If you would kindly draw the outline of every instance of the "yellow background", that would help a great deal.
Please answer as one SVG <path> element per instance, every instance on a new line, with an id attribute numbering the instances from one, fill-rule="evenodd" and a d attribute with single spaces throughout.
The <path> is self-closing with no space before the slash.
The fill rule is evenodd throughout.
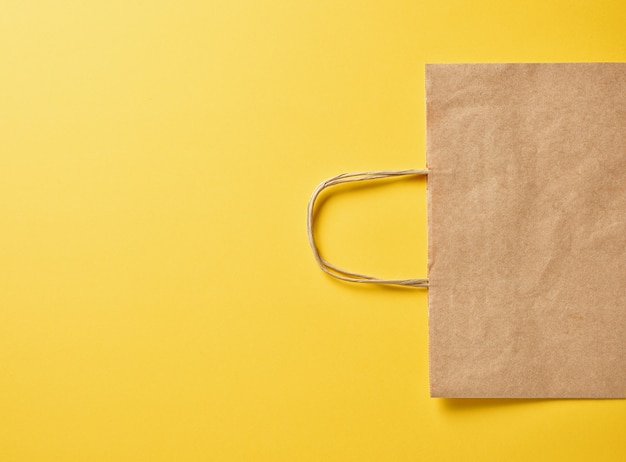
<path id="1" fill-rule="evenodd" d="M 428 392 L 426 291 L 353 286 L 331 280 L 315 266 L 305 235 L 305 207 L 311 191 L 321 179 L 346 171 L 425 167 L 424 64 L 428 62 L 626 61 L 625 1 L 456 1 L 118 0 L 105 2 L 4 0 L 0 3 L 0 461 L 291 461 L 626 460 L 626 401 L 493 401 L 429 399 Z M 383 186 L 339 191 L 320 211 L 319 238 L 324 254 L 335 264 L 385 277 L 426 276 L 425 182 L 400 180 Z"/>

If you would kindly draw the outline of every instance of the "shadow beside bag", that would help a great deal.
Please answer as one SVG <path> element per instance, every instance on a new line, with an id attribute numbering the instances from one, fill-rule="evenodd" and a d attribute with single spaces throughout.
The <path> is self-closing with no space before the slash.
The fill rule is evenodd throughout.
<path id="1" fill-rule="evenodd" d="M 348 282 L 390 284 L 429 289 L 429 358 L 431 397 L 497 398 L 626 398 L 626 63 L 570 63 L 564 64 L 435 64 L 426 66 L 427 138 L 427 169 L 341 174 L 322 183 L 314 192 L 308 207 L 308 234 L 315 256 L 323 271 Z M 407 175 L 428 175 L 428 279 L 382 279 L 338 268 L 320 256 L 313 234 L 315 200 L 323 189 L 345 182 L 370 180 Z"/>

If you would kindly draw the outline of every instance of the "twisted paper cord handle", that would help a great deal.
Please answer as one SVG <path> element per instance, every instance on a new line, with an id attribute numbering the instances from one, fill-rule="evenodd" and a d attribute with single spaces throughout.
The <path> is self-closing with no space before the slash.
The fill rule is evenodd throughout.
<path id="1" fill-rule="evenodd" d="M 393 285 L 412 287 L 428 287 L 428 278 L 414 279 L 382 279 L 342 269 L 330 263 L 322 257 L 316 244 L 313 230 L 314 222 L 314 210 L 315 202 L 321 192 L 326 188 L 344 183 L 373 180 L 393 177 L 410 176 L 425 176 L 429 173 L 427 169 L 419 170 L 401 170 L 347 173 L 341 174 L 328 179 L 319 184 L 315 189 L 308 204 L 307 213 L 307 230 L 309 242 L 313 251 L 314 257 L 322 270 L 333 277 L 347 282 Z"/>

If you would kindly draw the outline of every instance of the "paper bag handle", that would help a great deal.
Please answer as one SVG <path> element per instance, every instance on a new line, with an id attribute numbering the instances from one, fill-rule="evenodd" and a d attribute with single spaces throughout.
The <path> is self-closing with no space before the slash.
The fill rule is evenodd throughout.
<path id="1" fill-rule="evenodd" d="M 321 192 L 326 188 L 344 183 L 373 180 L 393 177 L 410 176 L 425 176 L 429 173 L 427 169 L 419 170 L 397 170 L 368 172 L 346 173 L 335 176 L 324 181 L 317 186 L 313 192 L 307 208 L 307 230 L 309 242 L 313 251 L 314 256 L 321 269 L 332 277 L 348 282 L 393 285 L 412 287 L 428 287 L 428 278 L 414 279 L 382 279 L 342 269 L 330 263 L 321 256 L 315 240 L 313 229 L 314 223 L 314 210 L 315 202 Z"/>

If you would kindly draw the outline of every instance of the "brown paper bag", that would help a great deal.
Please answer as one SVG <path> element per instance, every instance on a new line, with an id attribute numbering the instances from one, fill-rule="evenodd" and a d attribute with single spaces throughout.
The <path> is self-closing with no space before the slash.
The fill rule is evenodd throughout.
<path id="1" fill-rule="evenodd" d="M 429 244 L 429 336 L 431 396 L 439 397 L 470 397 L 623 398 L 626 394 L 626 64 L 476 64 L 428 65 L 426 71 Z"/>

